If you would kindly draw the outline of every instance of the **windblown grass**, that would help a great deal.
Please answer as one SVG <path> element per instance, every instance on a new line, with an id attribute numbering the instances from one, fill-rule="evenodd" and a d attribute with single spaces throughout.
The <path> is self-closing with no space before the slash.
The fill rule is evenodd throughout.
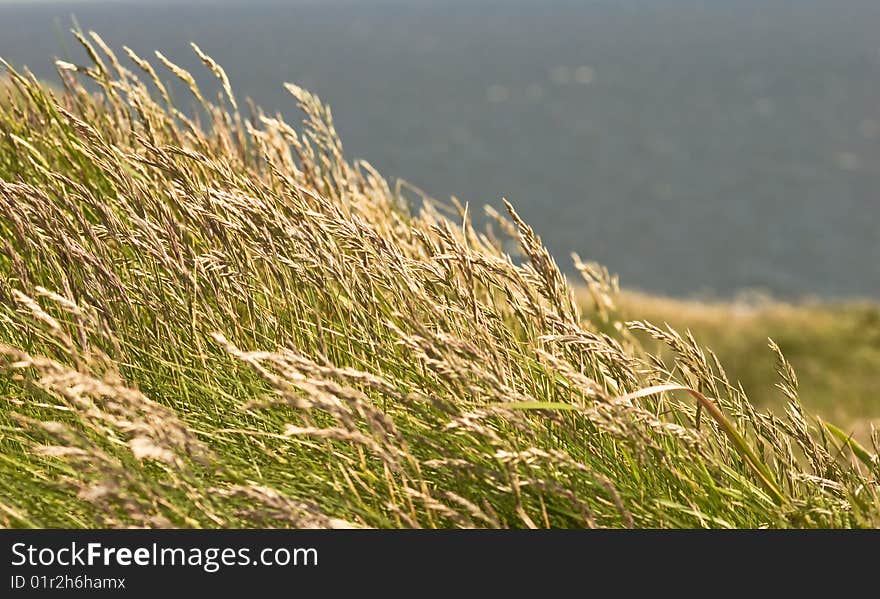
<path id="1" fill-rule="evenodd" d="M 221 67 L 196 48 L 222 92 L 212 103 L 188 73 L 157 53 L 158 62 L 189 86 L 200 109 L 190 112 L 174 104 L 153 64 L 126 49 L 125 64 L 93 33 L 80 37 L 93 65 L 58 64 L 65 90 L 56 92 L 9 68 L 12 80 L 0 110 L 0 370 L 0 523 L 6 526 L 649 527 L 880 526 L 878 434 L 868 449 L 806 415 L 799 403 L 795 374 L 779 352 L 779 385 L 790 401 L 781 417 L 758 411 L 710 352 L 674 330 L 618 320 L 613 281 L 603 268 L 577 260 L 591 298 L 581 303 L 535 233 L 508 204 L 504 215 L 490 209 L 497 234 L 472 227 L 469 207 L 416 197 L 406 185 L 391 185 L 364 161 L 346 162 L 329 110 L 305 89 L 287 86 L 305 116 L 301 128 L 254 108 L 244 115 Z M 631 329 L 645 331 L 671 348 L 662 360 L 643 350 Z M 505 236 L 517 239 L 522 255 L 512 258 L 501 250 Z M 96 97 L 81 84 L 84 77 L 102 90 Z"/>

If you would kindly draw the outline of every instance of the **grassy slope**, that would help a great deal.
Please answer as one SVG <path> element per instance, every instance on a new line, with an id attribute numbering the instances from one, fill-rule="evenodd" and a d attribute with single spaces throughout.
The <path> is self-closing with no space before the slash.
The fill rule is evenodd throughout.
<path id="1" fill-rule="evenodd" d="M 667 323 L 679 330 L 691 330 L 699 342 L 717 353 L 731 378 L 740 381 L 751 399 L 761 405 L 779 409 L 784 408 L 785 397 L 774 387 L 777 376 L 773 356 L 767 346 L 768 336 L 777 343 L 796 370 L 800 385 L 800 397 L 806 407 L 854 432 L 859 438 L 867 438 L 870 424 L 880 425 L 880 307 L 869 303 L 804 303 L 796 304 L 768 301 L 730 303 L 676 300 L 627 291 L 618 300 L 625 319 L 643 318 L 656 323 Z"/>
<path id="2" fill-rule="evenodd" d="M 671 348 L 660 360 L 651 356 L 624 326 L 613 303 L 613 285 L 601 268 L 580 264 L 594 294 L 581 307 L 531 228 L 510 208 L 498 228 L 520 243 L 521 260 L 503 254 L 499 241 L 470 227 L 466 209 L 427 204 L 417 212 L 367 164 L 346 162 L 328 110 L 307 91 L 289 88 L 306 117 L 298 129 L 258 112 L 242 118 L 221 68 L 205 57 L 226 98 L 209 103 L 188 74 L 159 56 L 173 74 L 188 82 L 213 127 L 204 129 L 173 104 L 147 61 L 133 55 L 125 67 L 97 36 L 80 39 L 96 62 L 89 68 L 60 65 L 68 90 L 54 93 L 27 77 L 16 77 L 11 109 L 0 101 L 0 399 L 0 526 L 651 526 L 880 526 L 878 436 L 867 451 L 802 412 L 786 361 L 779 362 L 790 404 L 776 415 L 758 411 L 701 346 L 685 336 L 644 323 L 635 325 Z M 75 82 L 81 77 L 95 79 L 105 92 L 96 99 Z"/>

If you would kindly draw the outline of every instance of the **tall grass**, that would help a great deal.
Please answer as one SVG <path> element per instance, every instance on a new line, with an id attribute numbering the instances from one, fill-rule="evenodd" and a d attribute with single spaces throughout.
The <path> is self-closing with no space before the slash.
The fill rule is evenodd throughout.
<path id="1" fill-rule="evenodd" d="M 218 97 L 197 87 L 191 74 L 158 53 L 155 65 L 126 48 L 125 62 L 94 34 L 77 36 L 93 61 L 88 67 L 57 63 L 64 89 L 58 92 L 11 68 L 0 107 L 0 497 L 0 524 L 5 526 L 344 527 L 843 527 L 880 525 L 878 434 L 869 450 L 803 413 L 794 373 L 779 352 L 780 388 L 790 403 L 784 418 L 757 411 L 710 351 L 672 329 L 618 321 L 615 280 L 603 268 L 575 259 L 592 299 L 581 303 L 532 228 L 507 204 L 504 214 L 488 208 L 495 226 L 480 232 L 471 223 L 472 206 L 439 203 L 402 184 L 391 185 L 365 161 L 346 161 L 329 109 L 305 89 L 286 86 L 305 117 L 297 128 L 237 99 L 222 68 L 195 46 L 194 50 L 218 79 Z M 187 84 L 198 108 L 190 111 L 173 102 L 158 67 Z M 642 330 L 670 346 L 665 358 L 650 356 L 630 330 Z M 502 250 L 508 237 L 517 240 L 521 252 L 513 258 Z"/>

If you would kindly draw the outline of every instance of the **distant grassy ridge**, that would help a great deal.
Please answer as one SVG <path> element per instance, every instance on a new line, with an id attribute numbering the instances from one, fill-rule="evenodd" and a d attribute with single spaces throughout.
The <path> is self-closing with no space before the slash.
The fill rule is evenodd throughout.
<path id="1" fill-rule="evenodd" d="M 192 48 L 218 80 L 215 90 L 203 90 L 171 59 L 113 52 L 96 34 L 77 34 L 93 64 L 58 63 L 65 90 L 54 90 L 13 69 L 0 104 L 0 399 L 0 526 L 299 527 L 880 527 L 880 434 L 855 442 L 845 429 L 816 419 L 801 406 L 796 374 L 780 347 L 753 353 L 761 364 L 773 363 L 778 375 L 754 383 L 778 387 L 786 402 L 769 411 L 752 402 L 705 342 L 715 329 L 692 335 L 649 322 L 665 314 L 658 299 L 639 304 L 617 290 L 615 278 L 599 265 L 574 259 L 583 282 L 570 286 L 535 232 L 509 204 L 487 209 L 494 226 L 484 231 L 471 226 L 474 207 L 416 197 L 409 186 L 388 182 L 366 162 L 346 159 L 329 109 L 307 90 L 287 85 L 304 118 L 294 126 L 239 99 L 219 64 Z M 171 75 L 188 85 L 200 115 L 171 99 L 163 81 Z M 516 258 L 503 252 L 510 240 L 520 247 Z M 90 79 L 102 93 L 87 93 L 81 81 Z M 735 342 L 722 350 L 736 361 Z"/>
<path id="2" fill-rule="evenodd" d="M 691 330 L 697 339 L 717 353 L 731 378 L 741 382 L 752 400 L 763 407 L 785 408 L 785 396 L 774 387 L 777 375 L 771 353 L 767 350 L 767 339 L 771 338 L 778 344 L 794 367 L 800 383 L 800 398 L 808 408 L 851 430 L 861 439 L 869 438 L 871 425 L 880 426 L 880 305 L 868 302 L 822 302 L 814 300 L 801 302 L 782 302 L 767 298 L 724 302 L 675 299 L 625 291 L 617 302 L 625 319 L 643 318 L 655 323 L 667 323 L 679 330 Z"/>

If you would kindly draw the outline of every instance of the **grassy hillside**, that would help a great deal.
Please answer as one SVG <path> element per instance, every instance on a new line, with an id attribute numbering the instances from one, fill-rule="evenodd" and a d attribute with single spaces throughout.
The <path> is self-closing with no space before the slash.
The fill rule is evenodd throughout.
<path id="1" fill-rule="evenodd" d="M 10 526 L 633 527 L 880 526 L 880 434 L 861 446 L 839 429 L 814 420 L 801 407 L 794 373 L 780 351 L 775 358 L 788 405 L 771 413 L 757 409 L 709 351 L 684 334 L 623 318 L 611 278 L 601 267 L 576 261 L 590 298 L 579 299 L 533 231 L 508 204 L 490 233 L 472 228 L 469 206 L 445 206 L 386 182 L 368 163 L 346 161 L 328 109 L 304 89 L 287 86 L 305 118 L 297 128 L 236 100 L 221 67 L 194 48 L 217 78 L 219 92 L 197 89 L 190 74 L 159 54 L 153 64 L 127 50 L 125 62 L 93 35 L 79 39 L 94 60 L 88 67 L 59 63 L 65 91 L 52 91 L 17 72 L 0 111 L 0 473 L 0 524 Z M 200 116 L 173 103 L 162 81 L 170 72 L 189 86 Z M 656 338 L 670 349 L 654 357 L 638 336 Z M 502 253 L 504 236 L 519 243 L 519 256 Z M 81 80 L 90 78 L 100 94 L 86 92 Z"/>
<path id="2" fill-rule="evenodd" d="M 767 350 L 768 338 L 772 338 L 779 346 L 796 371 L 800 386 L 800 398 L 807 408 L 844 427 L 862 439 L 869 439 L 871 425 L 880 426 L 880 306 L 868 303 L 786 303 L 769 300 L 722 302 L 685 301 L 628 292 L 621 295 L 618 303 L 625 319 L 642 318 L 660 324 L 667 323 L 679 330 L 690 330 L 698 341 L 716 352 L 731 379 L 741 382 L 752 401 L 761 406 L 784 411 L 786 398 L 774 385 L 777 375 L 772 354 Z M 651 344 L 652 349 L 662 350 L 659 344 Z"/>

